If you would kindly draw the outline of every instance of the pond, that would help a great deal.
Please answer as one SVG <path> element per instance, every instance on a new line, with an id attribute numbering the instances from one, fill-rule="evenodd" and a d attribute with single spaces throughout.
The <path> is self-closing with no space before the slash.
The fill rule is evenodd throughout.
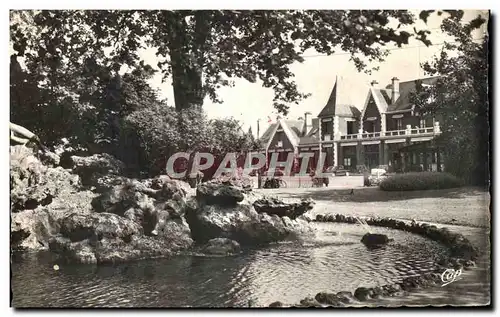
<path id="1" fill-rule="evenodd" d="M 275 244 L 263 248 L 246 250 L 240 255 L 228 257 L 205 257 L 183 254 L 167 259 L 145 260 L 113 266 L 69 265 L 59 263 L 47 252 L 14 254 L 11 265 L 13 301 L 13 307 L 231 307 L 266 306 L 277 300 L 287 303 L 297 303 L 306 296 L 312 296 L 321 291 L 353 291 L 360 286 L 370 287 L 398 282 L 405 277 L 418 275 L 434 270 L 437 257 L 447 253 L 446 248 L 438 243 L 417 235 L 401 231 L 382 228 L 372 228 L 373 233 L 384 233 L 395 240 L 381 249 L 369 250 L 359 241 L 365 232 L 359 225 L 328 223 L 314 223 L 318 230 L 317 236 L 307 241 Z M 60 268 L 57 272 L 53 267 L 57 262 Z"/>

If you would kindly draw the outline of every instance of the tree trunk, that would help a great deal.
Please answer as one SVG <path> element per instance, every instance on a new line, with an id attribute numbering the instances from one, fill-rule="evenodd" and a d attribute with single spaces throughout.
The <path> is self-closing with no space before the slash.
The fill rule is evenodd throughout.
<path id="1" fill-rule="evenodd" d="M 205 18 L 206 12 L 202 11 L 197 11 L 194 15 L 195 21 L 193 36 L 190 36 L 190 26 L 185 22 L 186 14 L 181 12 L 169 12 L 172 23 L 169 36 L 169 44 L 175 104 L 176 110 L 178 111 L 195 106 L 202 107 L 205 94 L 203 90 L 202 76 L 203 54 L 206 41 L 209 32 Z"/>

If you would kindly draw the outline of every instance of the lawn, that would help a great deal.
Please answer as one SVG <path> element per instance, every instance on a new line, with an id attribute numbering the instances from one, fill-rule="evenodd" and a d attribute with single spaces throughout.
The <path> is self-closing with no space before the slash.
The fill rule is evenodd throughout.
<path id="1" fill-rule="evenodd" d="M 317 204 L 311 213 L 316 214 L 340 213 L 348 215 L 392 217 L 403 219 L 414 219 L 421 221 L 479 227 L 490 227 L 490 197 L 489 192 L 479 188 L 466 187 L 467 188 L 420 191 L 398 192 L 386 192 L 376 188 L 354 188 L 352 194 L 350 189 L 312 188 L 256 189 L 257 192 L 280 197 L 285 199 L 312 198 Z"/>

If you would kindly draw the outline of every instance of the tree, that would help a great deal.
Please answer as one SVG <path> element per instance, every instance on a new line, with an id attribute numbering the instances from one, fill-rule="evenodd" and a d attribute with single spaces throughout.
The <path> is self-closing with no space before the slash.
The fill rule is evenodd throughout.
<path id="1" fill-rule="evenodd" d="M 428 113 L 440 118 L 443 132 L 438 141 L 446 144 L 445 151 L 445 170 L 465 179 L 469 184 L 489 184 L 489 124 L 488 115 L 489 109 L 488 86 L 488 34 L 482 39 L 473 39 L 471 33 L 485 23 L 485 19 L 479 16 L 465 25 L 455 18 L 445 19 L 442 25 L 443 30 L 453 37 L 455 43 L 446 43 L 442 52 L 433 61 L 425 63 L 423 67 L 428 75 L 439 76 L 435 85 L 430 87 L 419 86 L 412 98 L 417 107 Z M 451 54 L 453 50 L 457 55 Z"/>
<path id="2" fill-rule="evenodd" d="M 66 90 L 73 91 L 77 85 L 71 75 L 82 68 L 89 59 L 109 71 L 88 79 L 82 87 L 88 90 L 89 85 L 100 80 L 100 76 L 110 72 L 115 74 L 123 65 L 133 69 L 144 67 L 137 51 L 145 45 L 155 47 L 161 60 L 158 65 L 164 77 L 172 77 L 176 109 L 180 110 L 195 106 L 201 106 L 206 96 L 215 102 L 221 102 L 216 93 L 220 87 L 234 85 L 234 78 L 243 78 L 251 82 L 260 81 L 264 87 L 272 88 L 275 92 L 274 105 L 279 112 L 287 114 L 290 103 L 297 103 L 308 95 L 299 92 L 289 67 L 292 63 L 304 61 L 302 54 L 309 49 L 315 49 L 318 53 L 331 54 L 340 49 L 348 52 L 358 69 L 368 70 L 364 56 L 370 61 L 383 60 L 387 53 L 383 48 L 387 43 L 407 44 L 410 37 L 415 37 L 428 45 L 427 32 L 414 30 L 413 34 L 398 29 L 402 25 L 412 25 L 417 18 L 407 11 L 399 10 L 298 11 L 294 10 L 280 11 L 240 11 L 220 10 L 198 11 L 189 10 L 177 11 L 112 11 L 108 10 L 92 11 L 13 11 L 11 16 L 22 16 L 11 20 L 11 40 L 18 56 L 24 57 L 31 73 L 43 73 L 49 86 L 53 88 L 53 98 L 61 98 Z M 449 14 L 458 18 L 463 16 L 463 11 L 447 10 Z M 432 11 L 422 11 L 419 17 L 425 20 Z M 399 26 L 393 27 L 391 21 L 398 21 Z"/>

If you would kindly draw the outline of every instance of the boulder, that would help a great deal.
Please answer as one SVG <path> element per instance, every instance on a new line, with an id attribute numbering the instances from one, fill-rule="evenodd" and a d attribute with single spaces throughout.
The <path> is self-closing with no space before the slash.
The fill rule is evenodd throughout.
<path id="1" fill-rule="evenodd" d="M 342 302 L 340 300 L 336 295 L 337 294 L 322 292 L 316 295 L 315 298 L 316 301 L 322 304 L 325 304 L 333 306 L 342 306 Z"/>
<path id="2" fill-rule="evenodd" d="M 300 305 L 303 307 L 322 307 L 322 305 L 315 299 L 310 297 L 306 297 L 306 298 L 300 301 Z"/>
<path id="3" fill-rule="evenodd" d="M 240 188 L 245 192 L 251 192 L 254 186 L 253 180 L 250 178 L 245 176 L 235 175 L 231 175 L 227 176 L 223 175 L 209 182 L 219 184 L 228 185 Z"/>
<path id="4" fill-rule="evenodd" d="M 384 245 L 390 242 L 391 238 L 390 240 L 387 235 L 381 234 L 375 234 L 367 233 L 362 237 L 361 242 L 364 244 L 368 247 L 376 247 Z"/>
<path id="5" fill-rule="evenodd" d="M 312 199 L 303 199 L 297 203 L 287 203 L 280 199 L 276 198 L 264 198 L 256 200 L 253 204 L 254 208 L 259 213 L 266 213 L 270 215 L 276 215 L 280 217 L 288 216 L 290 219 L 294 219 L 302 215 L 313 208 L 315 203 Z"/>
<path id="6" fill-rule="evenodd" d="M 57 222 L 47 210 L 38 209 L 36 210 L 25 210 L 11 215 L 11 248 L 19 250 L 30 249 L 44 249 L 48 248 L 50 238 L 58 233 L 59 227 Z"/>
<path id="7" fill-rule="evenodd" d="M 268 306 L 271 308 L 280 308 L 284 306 L 284 304 L 282 303 L 283 302 L 277 301 L 272 303 Z"/>
<path id="8" fill-rule="evenodd" d="M 229 206 L 235 206 L 239 202 L 243 201 L 245 197 L 242 189 L 235 186 L 211 182 L 209 183 L 204 183 L 197 187 L 196 194 L 197 199 L 202 202 L 208 205 Z"/>
<path id="9" fill-rule="evenodd" d="M 14 146 L 10 148 L 10 179 L 11 201 L 11 212 L 17 212 L 24 210 L 33 210 L 40 206 L 45 206 L 50 204 L 57 196 L 75 193 L 80 187 L 80 181 L 77 175 L 74 175 L 60 167 L 52 168 L 44 166 L 41 161 L 36 158 L 31 149 L 21 146 Z"/>
<path id="10" fill-rule="evenodd" d="M 75 155 L 71 157 L 71 167 L 74 173 L 79 175 L 81 177 L 83 186 L 91 186 L 97 184 L 98 179 L 106 175 L 121 175 L 125 168 L 124 163 L 110 155 L 106 153 L 101 153 L 84 157 Z"/>
<path id="11" fill-rule="evenodd" d="M 224 238 L 215 238 L 208 241 L 206 245 L 202 249 L 202 253 L 210 255 L 231 255 L 239 253 L 241 250 L 240 244 L 236 241 Z"/>
<path id="12" fill-rule="evenodd" d="M 192 198 L 186 205 L 186 219 L 191 229 L 193 239 L 201 243 L 205 243 L 211 239 L 221 237 L 238 241 L 241 245 L 256 245 L 279 241 L 287 239 L 295 239 L 304 233 L 313 232 L 312 228 L 305 220 L 291 220 L 287 218 L 281 218 L 276 215 L 261 214 L 257 213 L 251 203 L 242 203 L 232 206 L 205 205 Z"/>
<path id="13" fill-rule="evenodd" d="M 354 296 L 351 292 L 345 291 L 341 291 L 336 294 L 336 296 L 339 300 L 341 302 L 345 304 L 352 303 L 354 300 Z"/>
<path id="14" fill-rule="evenodd" d="M 354 295 L 355 298 L 360 301 L 365 301 L 371 299 L 371 298 L 373 294 L 373 290 L 370 288 L 360 287 L 355 290 Z"/>
<path id="15" fill-rule="evenodd" d="M 145 236 L 141 225 L 134 221 L 111 213 L 97 213 L 85 215 L 74 213 L 61 221 L 60 235 L 52 238 L 49 243 L 50 250 L 58 254 L 68 261 L 79 263 L 115 263 L 148 258 L 169 256 L 175 251 L 185 249 L 191 246 L 192 241 L 189 235 L 189 228 L 183 219 L 165 221 L 157 236 Z"/>

